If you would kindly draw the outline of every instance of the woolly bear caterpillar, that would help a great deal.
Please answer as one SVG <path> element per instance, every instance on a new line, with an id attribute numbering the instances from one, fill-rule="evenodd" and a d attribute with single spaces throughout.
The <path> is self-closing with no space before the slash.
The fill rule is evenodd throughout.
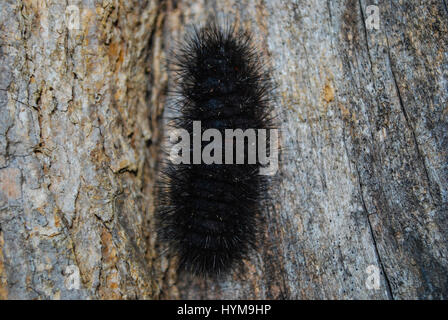
<path id="1" fill-rule="evenodd" d="M 158 183 L 156 215 L 159 239 L 168 243 L 170 248 L 179 256 L 179 268 L 196 274 L 211 275 L 227 272 L 236 264 L 240 262 L 255 245 L 260 221 L 260 214 L 262 203 L 266 196 L 267 178 L 260 173 L 266 163 L 261 151 L 269 148 L 271 157 L 276 154 L 274 144 L 265 139 L 277 135 L 272 130 L 273 126 L 271 100 L 272 85 L 269 73 L 265 71 L 261 56 L 253 45 L 250 34 L 233 26 L 221 28 L 214 21 L 186 37 L 183 47 L 176 53 L 173 64 L 179 83 L 176 93 L 179 99 L 175 106 L 179 116 L 172 121 L 173 127 L 187 133 L 181 140 L 187 144 L 182 153 L 184 163 L 170 163 L 163 169 Z M 227 134 L 229 129 L 253 133 L 243 137 L 239 146 L 232 143 L 239 139 Z M 202 159 L 197 160 L 197 149 Z M 199 139 L 199 147 L 194 145 L 200 135 Z M 258 152 L 252 152 L 255 144 Z M 225 152 L 225 160 L 219 159 Z M 204 153 L 210 157 L 204 160 Z"/>

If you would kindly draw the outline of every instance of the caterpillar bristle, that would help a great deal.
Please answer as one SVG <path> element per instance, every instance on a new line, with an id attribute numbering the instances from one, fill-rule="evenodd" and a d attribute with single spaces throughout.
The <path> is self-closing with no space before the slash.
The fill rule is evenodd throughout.
<path id="1" fill-rule="evenodd" d="M 156 205 L 156 215 L 159 240 L 166 242 L 171 250 L 178 256 L 179 269 L 198 275 L 218 275 L 227 273 L 247 256 L 250 250 L 256 247 L 257 236 L 262 220 L 263 202 L 266 198 L 269 181 L 267 177 L 260 175 L 261 163 L 249 164 L 206 164 L 202 162 L 198 164 L 173 164 L 169 160 L 164 162 L 157 184 Z M 273 88 L 270 77 L 261 56 L 253 44 L 251 34 L 230 24 L 222 28 L 215 22 L 210 22 L 202 28 L 196 29 L 186 37 L 181 48 L 177 51 L 172 59 L 170 68 L 178 85 L 176 89 L 170 91 L 171 96 L 177 99 L 172 104 L 176 116 L 171 116 L 169 125 L 176 129 L 184 129 L 193 138 L 193 121 L 201 121 L 201 133 L 208 129 L 216 129 L 224 135 L 225 129 L 268 129 L 275 128 L 275 122 L 272 116 L 271 96 Z M 194 149 L 188 148 L 190 159 Z M 243 158 L 248 159 L 247 147 Z M 202 141 L 202 149 L 206 144 Z"/>

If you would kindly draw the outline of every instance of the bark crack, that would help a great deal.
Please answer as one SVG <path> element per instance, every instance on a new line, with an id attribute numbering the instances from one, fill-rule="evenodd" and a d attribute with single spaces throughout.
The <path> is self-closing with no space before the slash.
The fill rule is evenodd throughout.
<path id="1" fill-rule="evenodd" d="M 366 45 L 367 53 L 370 65 L 370 67 L 372 78 L 373 76 L 373 65 L 370 53 L 370 48 L 368 42 L 368 36 L 367 29 L 365 23 L 366 20 L 365 19 L 364 13 L 362 7 L 361 0 L 359 0 L 360 12 L 361 14 L 362 24 L 364 32 Z M 374 84 L 375 86 L 375 82 L 373 80 Z"/>
<path id="2" fill-rule="evenodd" d="M 411 132 L 412 136 L 415 146 L 418 158 L 419 158 L 422 164 L 425 175 L 427 180 L 428 186 L 428 191 L 433 203 L 435 203 L 435 201 L 431 191 L 431 182 L 426 164 L 425 159 L 420 149 L 416 136 L 415 130 L 410 120 L 406 110 L 404 104 L 400 90 L 398 84 L 392 63 L 390 52 L 390 47 L 388 38 L 385 32 L 386 39 L 389 64 L 390 69 L 392 77 L 397 94 L 400 106 L 405 119 L 405 121 Z"/>
<path id="3" fill-rule="evenodd" d="M 442 0 L 442 3 L 445 9 L 445 10 L 447 13 L 448 15 L 448 8 L 447 1 L 446 0 Z"/>
<path id="4" fill-rule="evenodd" d="M 330 4 L 330 0 L 327 0 L 327 6 L 329 14 L 330 21 L 330 25 L 332 25 L 332 13 Z"/>
<path id="5" fill-rule="evenodd" d="M 367 208 L 364 197 L 363 192 L 362 182 L 361 181 L 361 177 L 357 163 L 354 160 L 355 171 L 356 171 L 358 183 L 361 202 L 363 209 L 366 213 L 367 222 L 369 227 L 370 234 L 372 238 L 375 254 L 384 276 L 386 284 L 387 292 L 390 299 L 394 300 L 394 296 L 393 296 L 391 287 L 390 282 L 388 277 L 378 249 L 378 245 L 375 237 L 370 219 L 370 215 Z M 343 128 L 343 136 L 342 134 L 344 147 L 349 163 L 350 170 L 352 168 L 351 166 L 349 154 L 346 142 L 346 137 L 345 128 Z"/>
<path id="6" fill-rule="evenodd" d="M 366 213 L 366 217 L 369 228 L 369 230 L 373 243 L 375 254 L 382 271 L 386 284 L 387 293 L 390 299 L 394 300 L 390 282 L 380 254 L 370 218 L 370 214 L 367 208 L 364 197 L 360 171 L 357 163 L 355 160 L 355 169 L 357 174 L 358 182 L 360 197 L 363 209 Z M 370 70 L 374 87 L 376 87 L 375 82 L 373 70 L 373 65 L 370 53 L 370 48 L 368 42 L 368 36 L 367 29 L 365 23 L 365 18 L 362 5 L 361 0 L 357 1 L 359 2 L 360 11 L 364 33 L 367 53 L 368 58 L 370 66 Z M 345 129 L 344 131 L 344 146 L 345 144 Z"/>
<path id="7" fill-rule="evenodd" d="M 361 178 L 358 166 L 356 162 L 355 163 L 355 168 L 357 173 L 358 179 L 358 183 L 361 201 L 363 208 L 366 213 L 367 222 L 368 224 L 374 247 L 375 254 L 382 271 L 386 284 L 387 292 L 390 299 L 394 300 L 394 297 L 392 293 L 391 285 L 382 260 L 379 251 L 377 242 L 375 236 L 370 218 L 369 212 L 368 212 L 363 193 L 363 188 L 361 180 Z"/>

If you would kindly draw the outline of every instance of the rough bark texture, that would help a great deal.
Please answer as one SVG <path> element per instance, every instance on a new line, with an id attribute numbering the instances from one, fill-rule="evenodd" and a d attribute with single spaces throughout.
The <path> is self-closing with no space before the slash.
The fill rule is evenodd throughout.
<path id="1" fill-rule="evenodd" d="M 448 298 L 448 8 L 445 0 L 411 1 L 318 0 L 289 1 L 112 1 L 68 1 L 81 9 L 80 30 L 68 30 L 64 18 L 67 3 L 60 1 L 7 1 L 1 1 L 0 107 L 0 298 L 200 298 L 371 299 Z M 273 204 L 264 211 L 267 221 L 259 249 L 246 261 L 243 268 L 220 280 L 200 279 L 174 273 L 175 260 L 164 253 L 153 232 L 152 186 L 159 156 L 166 86 L 170 86 L 165 65 L 168 53 L 192 25 L 203 24 L 209 15 L 216 14 L 222 19 L 232 21 L 251 30 L 274 70 L 283 152 L 277 183 L 272 191 Z M 79 266 L 82 281 L 81 290 L 69 290 L 64 284 L 67 265 Z M 366 28 L 366 6 L 376 4 L 380 9 L 380 30 Z M 380 270 L 380 289 L 368 289 L 366 268 L 372 264 Z"/>
<path id="2" fill-rule="evenodd" d="M 158 65 L 153 71 L 148 63 L 155 50 L 150 50 L 151 36 L 157 25 L 161 6 L 154 1 L 74 1 L 69 3 L 79 7 L 79 29 L 67 28 L 71 20 L 66 20 L 67 3 L 63 1 L 9 1 L 1 1 L 0 146 L 0 297 L 5 298 L 149 298 L 153 296 L 154 288 L 150 259 L 148 210 L 151 202 L 148 187 L 143 181 L 151 181 L 149 170 L 150 149 L 147 144 L 153 135 L 150 113 L 158 111 L 156 107 L 149 108 L 148 98 L 152 80 L 156 77 Z M 81 289 L 68 290 L 64 282 L 67 278 L 66 268 L 73 265 L 80 269 Z"/>

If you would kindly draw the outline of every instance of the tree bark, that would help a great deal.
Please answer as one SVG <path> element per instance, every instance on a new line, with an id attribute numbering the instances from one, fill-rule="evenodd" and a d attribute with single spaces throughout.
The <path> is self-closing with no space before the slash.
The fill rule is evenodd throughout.
<path id="1" fill-rule="evenodd" d="M 150 48 L 161 16 L 159 2 L 152 1 L 68 1 L 80 13 L 72 12 L 65 1 L 1 1 L 1 16 L 0 141 L 0 297 L 13 299 L 122 298 L 152 298 L 155 287 L 151 261 L 149 208 L 151 203 L 150 182 L 152 154 L 148 146 L 156 132 L 150 119 L 156 119 L 157 107 L 148 98 L 158 79 L 158 67 L 147 63 L 158 50 Z M 78 290 L 66 282 L 74 274 L 72 268 L 78 268 L 81 282 Z"/>
<path id="2" fill-rule="evenodd" d="M 318 0 L 292 1 L 185 1 L 68 1 L 80 9 L 79 29 L 68 28 L 66 5 L 56 1 L 2 1 L 0 69 L 0 298 L 147 298 L 388 299 L 448 299 L 448 26 L 448 10 L 446 0 L 410 1 Z M 272 201 L 263 213 L 267 220 L 258 247 L 244 263 L 244 267 L 220 279 L 202 279 L 175 272 L 175 259 L 164 253 L 163 244 L 157 243 L 153 223 L 153 189 L 163 134 L 163 112 L 167 103 L 165 92 L 172 84 L 165 66 L 166 58 L 191 25 L 202 25 L 211 14 L 251 30 L 273 73 L 277 111 L 282 130 L 282 155 L 279 171 L 271 192 Z M 67 287 L 67 265 L 80 268 L 81 289 Z M 379 30 L 367 28 L 368 5 L 379 6 Z M 379 287 L 368 286 L 378 270 Z"/>

